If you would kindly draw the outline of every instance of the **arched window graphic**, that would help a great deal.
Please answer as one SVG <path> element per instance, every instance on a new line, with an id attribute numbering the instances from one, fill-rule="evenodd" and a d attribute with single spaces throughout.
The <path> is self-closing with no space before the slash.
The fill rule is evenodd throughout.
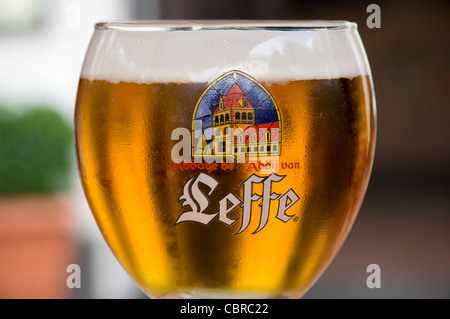
<path id="1" fill-rule="evenodd" d="M 216 130 L 216 134 L 214 135 L 219 136 L 221 135 L 221 131 L 222 130 L 218 129 Z"/>
<path id="2" fill-rule="evenodd" d="M 201 138 L 211 138 L 211 127 L 214 136 L 217 129 L 220 129 L 219 138 L 232 134 L 233 140 L 231 150 L 244 148 L 248 152 L 244 153 L 239 152 L 235 154 L 236 159 L 242 156 L 258 155 L 265 156 L 269 144 L 272 155 L 280 155 L 282 134 L 281 135 L 282 122 L 281 115 L 276 102 L 268 89 L 261 83 L 247 74 L 238 70 L 232 70 L 221 75 L 211 82 L 199 97 L 192 114 L 192 126 L 191 143 L 192 153 L 194 157 L 200 156 L 204 157 L 206 153 L 211 154 L 212 150 L 205 153 L 209 144 L 203 142 Z M 220 144 L 215 144 L 216 153 L 226 156 L 220 150 Z M 233 128 L 229 127 L 231 123 L 236 124 Z M 246 148 L 250 146 L 250 153 Z M 259 151 L 263 143 L 263 149 Z"/>

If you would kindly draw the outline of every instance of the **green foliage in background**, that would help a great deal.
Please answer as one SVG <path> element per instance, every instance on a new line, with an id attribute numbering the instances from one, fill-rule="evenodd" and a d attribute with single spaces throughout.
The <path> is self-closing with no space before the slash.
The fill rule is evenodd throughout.
<path id="1" fill-rule="evenodd" d="M 9 109 L 0 107 L 0 195 L 12 195 L 36 193 L 54 193 L 67 190 L 70 185 L 73 167 L 73 132 L 72 125 L 60 114 L 52 108 L 44 106 L 29 108 L 20 113 L 13 112 Z"/>

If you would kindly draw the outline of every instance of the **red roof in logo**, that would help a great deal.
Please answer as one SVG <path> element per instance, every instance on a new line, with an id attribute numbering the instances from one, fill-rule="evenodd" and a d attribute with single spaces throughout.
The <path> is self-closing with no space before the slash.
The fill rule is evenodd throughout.
<path id="1" fill-rule="evenodd" d="M 229 89 L 231 90 L 229 90 L 227 95 L 234 94 L 243 94 L 242 90 L 241 89 L 237 83 L 236 83 Z"/>
<path id="2" fill-rule="evenodd" d="M 243 93 L 241 89 L 237 83 L 235 83 L 230 89 L 227 94 L 222 96 L 223 105 L 223 109 L 234 107 L 242 108 L 243 107 L 248 108 L 252 108 L 253 107 L 248 99 Z M 214 111 L 215 112 L 219 111 L 219 106 L 218 105 Z"/>

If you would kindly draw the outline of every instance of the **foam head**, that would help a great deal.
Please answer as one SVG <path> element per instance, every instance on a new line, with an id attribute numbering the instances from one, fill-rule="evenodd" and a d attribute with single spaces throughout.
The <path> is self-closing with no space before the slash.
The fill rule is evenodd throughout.
<path id="1" fill-rule="evenodd" d="M 310 79 L 326 79 L 364 75 L 369 75 L 370 71 L 364 49 L 355 24 L 347 22 L 338 22 L 312 21 L 308 22 L 210 23 L 193 23 L 189 22 L 167 23 L 97 23 L 85 60 L 81 76 L 91 80 L 97 79 L 115 82 L 121 81 L 142 83 L 167 82 L 208 82 L 231 70 L 243 71 L 259 80 L 270 81 Z"/>

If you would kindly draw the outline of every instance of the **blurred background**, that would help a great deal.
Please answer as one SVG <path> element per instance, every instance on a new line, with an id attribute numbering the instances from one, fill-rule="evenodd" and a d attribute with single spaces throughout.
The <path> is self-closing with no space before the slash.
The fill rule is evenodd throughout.
<path id="1" fill-rule="evenodd" d="M 0 298 L 145 298 L 113 257 L 100 234 L 84 198 L 77 176 L 73 145 L 73 117 L 75 97 L 82 63 L 95 22 L 106 20 L 153 19 L 331 19 L 357 21 L 372 70 L 377 102 L 378 120 L 378 134 L 374 168 L 365 200 L 354 226 L 338 255 L 305 298 L 450 298 L 450 111 L 448 86 L 450 77 L 450 1 L 386 1 L 218 0 L 94 0 L 0 0 Z M 66 284 L 69 264 L 79 264 L 81 269 L 81 288 L 69 289 Z M 381 288 L 368 289 L 366 283 L 370 263 L 381 267 Z M 369 28 L 365 22 L 371 13 L 366 10 L 372 2 L 381 7 L 381 28 Z"/>

